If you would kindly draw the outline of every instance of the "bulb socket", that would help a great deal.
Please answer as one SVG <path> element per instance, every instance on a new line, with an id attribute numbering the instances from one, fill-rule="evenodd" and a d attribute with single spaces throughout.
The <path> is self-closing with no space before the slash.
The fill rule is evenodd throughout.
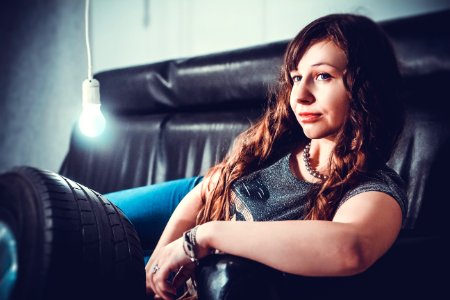
<path id="1" fill-rule="evenodd" d="M 93 78 L 91 79 L 85 79 L 82 84 L 82 92 L 83 106 L 95 104 L 100 105 L 100 85 L 99 81 Z"/>

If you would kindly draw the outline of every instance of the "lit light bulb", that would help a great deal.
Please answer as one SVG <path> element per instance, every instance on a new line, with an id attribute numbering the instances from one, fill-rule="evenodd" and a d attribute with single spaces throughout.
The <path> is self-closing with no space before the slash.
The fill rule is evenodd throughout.
<path id="1" fill-rule="evenodd" d="M 106 123 L 103 115 L 100 109 L 101 104 L 100 103 L 99 81 L 93 78 L 84 80 L 82 85 L 83 95 L 83 110 L 80 117 L 79 122 L 79 127 L 82 133 L 90 137 L 95 137 L 99 135 L 104 131 Z"/>

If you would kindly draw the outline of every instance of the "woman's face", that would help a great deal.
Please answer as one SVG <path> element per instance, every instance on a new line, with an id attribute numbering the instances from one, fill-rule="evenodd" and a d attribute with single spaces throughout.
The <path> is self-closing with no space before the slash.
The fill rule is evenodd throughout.
<path id="1" fill-rule="evenodd" d="M 294 113 L 306 136 L 311 139 L 315 139 L 324 138 L 333 140 L 340 129 L 343 125 L 348 115 L 350 100 L 349 94 L 344 85 L 343 78 L 347 63 L 347 59 L 345 53 L 337 46 L 332 41 L 324 40 L 311 45 L 300 60 L 296 70 L 292 70 L 290 74 L 293 81 L 293 85 L 290 97 L 290 105 Z"/>

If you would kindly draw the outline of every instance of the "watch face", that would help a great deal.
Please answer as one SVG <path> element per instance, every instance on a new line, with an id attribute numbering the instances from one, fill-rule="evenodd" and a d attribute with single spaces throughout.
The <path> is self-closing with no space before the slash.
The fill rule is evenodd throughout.
<path id="1" fill-rule="evenodd" d="M 193 249 L 193 246 L 191 244 L 187 243 L 187 247 L 188 251 L 191 255 L 192 257 L 194 253 Z"/>
<path id="2" fill-rule="evenodd" d="M 195 258 L 195 255 L 194 246 L 191 241 L 190 239 L 189 232 L 185 232 L 184 237 L 184 245 L 186 249 L 187 253 L 188 251 L 188 256 L 191 258 Z"/>

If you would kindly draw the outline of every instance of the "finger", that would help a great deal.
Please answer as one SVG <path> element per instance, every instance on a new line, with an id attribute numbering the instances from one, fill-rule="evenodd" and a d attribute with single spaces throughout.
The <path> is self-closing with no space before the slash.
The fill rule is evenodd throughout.
<path id="1" fill-rule="evenodd" d="M 168 280 L 167 281 L 169 274 L 169 270 L 165 268 L 160 268 L 157 272 L 153 274 L 152 279 L 155 288 L 154 291 L 164 299 L 173 299 L 176 295 L 176 290 Z"/>
<path id="2" fill-rule="evenodd" d="M 172 284 L 173 279 L 173 275 L 171 276 L 170 274 L 175 272 L 163 270 L 164 271 L 159 274 L 158 273 L 157 283 L 159 288 L 165 292 L 168 293 L 175 295 L 176 295 L 176 290 Z"/>
<path id="3" fill-rule="evenodd" d="M 154 293 L 155 289 L 154 284 L 152 279 L 153 271 L 153 267 L 158 264 L 156 262 L 160 251 L 158 249 L 153 252 L 153 253 L 145 266 L 146 276 L 146 290 L 147 294 L 152 295 L 156 294 Z"/>
<path id="4" fill-rule="evenodd" d="M 152 279 L 152 275 L 153 275 L 151 270 L 146 267 L 145 272 L 146 270 L 146 293 L 149 295 L 151 295 L 155 293 L 155 289 L 154 284 Z"/>
<path id="5" fill-rule="evenodd" d="M 165 300 L 170 300 L 175 299 L 176 295 L 177 294 L 172 294 L 160 288 L 160 286 L 159 281 L 155 286 L 155 294 L 159 296 L 161 298 Z"/>
<path id="6" fill-rule="evenodd" d="M 186 273 L 180 273 L 175 277 L 173 282 L 172 284 L 175 289 L 177 289 L 179 288 L 191 277 L 190 274 Z"/>
<path id="7" fill-rule="evenodd" d="M 193 268 L 190 268 L 189 266 L 185 266 L 181 268 L 180 268 L 179 272 L 176 274 L 174 279 L 173 280 L 172 285 L 173 285 L 175 289 L 177 289 L 183 285 L 191 276 L 193 273 Z"/>
<path id="8" fill-rule="evenodd" d="M 146 280 L 146 294 L 150 296 L 155 295 L 155 289 L 153 283 L 149 277 L 147 277 Z"/>
<path id="9" fill-rule="evenodd" d="M 160 269 L 157 263 L 152 264 L 154 265 L 148 266 L 146 268 L 146 285 L 147 293 L 150 294 L 155 294 L 157 290 L 156 289 L 155 275 Z M 156 271 L 155 268 L 155 267 L 157 267 Z"/>

